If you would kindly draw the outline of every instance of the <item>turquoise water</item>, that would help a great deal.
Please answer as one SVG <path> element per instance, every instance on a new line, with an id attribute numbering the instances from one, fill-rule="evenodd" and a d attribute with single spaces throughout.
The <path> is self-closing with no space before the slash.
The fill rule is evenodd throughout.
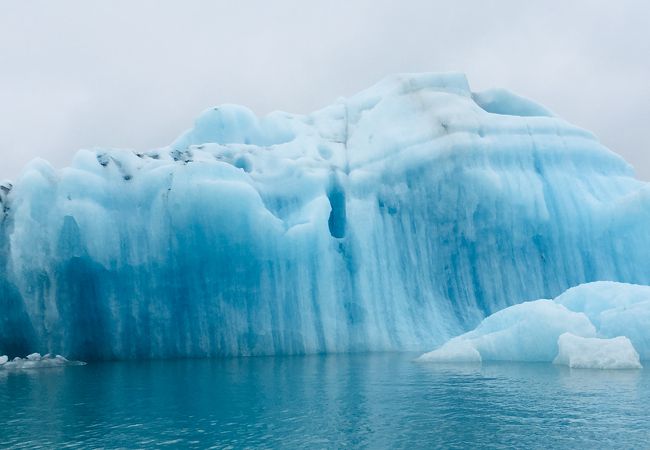
<path id="1" fill-rule="evenodd" d="M 438 365 L 415 363 L 411 354 L 365 354 L 355 355 L 95 363 L 80 367 L 0 372 L 0 445 L 4 447 L 90 448 L 101 447 L 240 448 L 244 447 L 289 448 L 452 448 L 485 447 L 647 448 L 650 442 L 650 376 L 648 370 L 626 371 L 572 370 L 547 364 Z"/>

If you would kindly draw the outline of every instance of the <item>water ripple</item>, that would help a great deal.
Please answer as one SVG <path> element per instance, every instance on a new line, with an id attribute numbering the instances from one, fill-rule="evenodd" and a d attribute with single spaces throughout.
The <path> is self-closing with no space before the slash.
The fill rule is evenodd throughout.
<path id="1" fill-rule="evenodd" d="M 0 427 L 2 434 L 0 445 L 15 448 L 244 448 L 249 447 L 278 448 L 512 448 L 644 448 L 650 440 L 650 374 L 646 371 L 607 371 L 575 370 L 544 364 L 441 365 L 414 363 L 412 355 L 392 354 L 106 363 L 35 371 L 13 371 L 0 377 Z"/>

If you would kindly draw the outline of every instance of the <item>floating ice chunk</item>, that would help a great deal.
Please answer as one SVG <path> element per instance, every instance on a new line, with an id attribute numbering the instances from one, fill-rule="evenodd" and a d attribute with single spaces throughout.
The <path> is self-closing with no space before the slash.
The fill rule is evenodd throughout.
<path id="1" fill-rule="evenodd" d="M 499 361 L 552 361 L 556 355 L 558 337 L 565 332 L 591 337 L 596 335 L 595 328 L 583 313 L 573 312 L 551 300 L 539 300 L 518 304 L 500 311 L 488 317 L 474 330 L 452 339 L 439 348 L 420 357 L 420 361 L 456 362 Z"/>
<path id="2" fill-rule="evenodd" d="M 53 356 L 49 353 L 43 356 L 38 353 L 33 353 L 24 358 L 16 357 L 9 361 L 9 358 L 5 355 L 0 357 L 0 368 L 5 369 L 29 369 L 53 367 L 70 366 L 84 365 L 87 363 L 80 361 L 71 361 L 60 355 Z"/>
<path id="3" fill-rule="evenodd" d="M 425 361 L 452 361 L 456 362 L 496 360 L 525 361 L 550 361 L 576 368 L 620 369 L 641 367 L 640 359 L 650 358 L 650 286 L 611 282 L 593 282 L 571 288 L 554 300 L 540 300 L 519 304 L 502 310 L 488 317 L 474 330 L 454 338 L 432 352 L 422 355 L 419 359 Z"/>
<path id="4" fill-rule="evenodd" d="M 559 353 L 552 363 L 568 366 L 572 368 L 595 369 L 635 369 L 642 368 L 638 354 L 628 337 L 620 336 L 608 339 L 579 337 L 570 333 L 563 333 L 558 340 Z"/>

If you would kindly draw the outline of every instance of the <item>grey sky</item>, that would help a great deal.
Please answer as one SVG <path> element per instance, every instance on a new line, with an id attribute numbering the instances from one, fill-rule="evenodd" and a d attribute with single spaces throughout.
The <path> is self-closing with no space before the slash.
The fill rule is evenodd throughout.
<path id="1" fill-rule="evenodd" d="M 307 113 L 373 84 L 391 72 L 462 71 L 468 75 L 473 90 L 502 86 L 539 101 L 566 119 L 595 132 L 603 142 L 634 165 L 640 178 L 650 179 L 650 5 L 645 1 L 436 1 L 329 0 L 325 1 L 172 1 L 0 0 L 0 178 L 15 178 L 27 161 L 40 155 L 59 167 L 68 164 L 77 149 L 99 147 L 153 148 L 167 144 L 192 124 L 194 117 L 205 108 L 220 103 L 241 103 L 263 115 L 275 109 Z"/>

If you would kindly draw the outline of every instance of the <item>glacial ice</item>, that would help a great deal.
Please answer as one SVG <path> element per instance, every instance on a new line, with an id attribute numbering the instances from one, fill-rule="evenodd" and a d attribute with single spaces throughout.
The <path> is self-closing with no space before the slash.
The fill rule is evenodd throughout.
<path id="1" fill-rule="evenodd" d="M 0 185 L 0 354 L 21 355 L 35 348 L 83 359 L 276 354 L 386 350 L 425 350 L 475 327 L 484 317 L 524 300 L 554 297 L 573 285 L 602 279 L 649 285 L 650 189 L 623 159 L 600 144 L 592 134 L 558 118 L 542 106 L 504 90 L 473 92 L 462 74 L 407 74 L 393 76 L 354 96 L 305 116 L 276 111 L 261 119 L 242 106 L 224 105 L 208 110 L 169 147 L 142 152 L 103 149 L 79 151 L 68 169 L 56 170 L 43 160 L 32 161 L 15 182 Z M 600 320 L 615 327 L 617 319 L 602 316 Z M 642 358 L 650 347 L 638 344 Z"/>
<path id="2" fill-rule="evenodd" d="M 503 309 L 486 318 L 473 330 L 451 339 L 438 348 L 421 356 L 417 360 L 436 362 L 525 361 L 552 362 L 575 368 L 640 368 L 640 359 L 649 359 L 647 343 L 650 337 L 650 286 L 644 286 L 612 282 L 594 282 L 571 288 L 553 300 L 539 300 L 526 302 Z"/>
<path id="3" fill-rule="evenodd" d="M 554 364 L 566 365 L 571 368 L 592 369 L 635 369 L 642 368 L 638 354 L 629 339 L 623 336 L 607 339 L 576 336 L 570 333 L 563 333 L 558 340 L 558 354 L 553 361 Z"/>

